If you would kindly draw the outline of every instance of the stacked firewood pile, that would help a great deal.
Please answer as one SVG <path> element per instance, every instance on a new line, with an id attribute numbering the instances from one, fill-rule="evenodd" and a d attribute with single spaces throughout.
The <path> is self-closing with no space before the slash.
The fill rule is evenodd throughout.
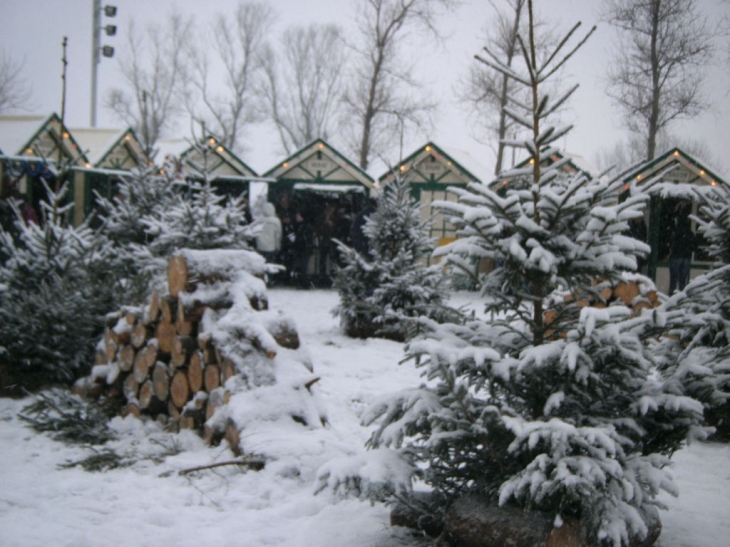
<path id="1" fill-rule="evenodd" d="M 172 257 L 168 265 L 166 294 L 154 293 L 145 307 L 137 308 L 127 307 L 107 316 L 107 329 L 97 348 L 96 363 L 90 376 L 77 382 L 74 388 L 81 395 L 118 401 L 121 416 L 153 417 L 170 430 L 193 429 L 198 431 L 211 443 L 226 437 L 233 448 L 238 446 L 236 424 L 213 428 L 205 425 L 219 407 L 228 403 L 232 389 L 244 385 L 250 388 L 275 382 L 271 363 L 281 348 L 296 349 L 300 346 L 298 335 L 292 324 L 282 316 L 269 312 L 263 276 L 267 269 L 262 256 L 246 251 L 199 251 L 183 250 Z"/>
<path id="2" fill-rule="evenodd" d="M 544 319 L 546 327 L 550 328 L 552 323 L 560 322 L 561 314 L 566 308 L 565 304 L 573 304 L 579 307 L 605 308 L 614 305 L 621 305 L 630 308 L 635 316 L 640 315 L 643 310 L 656 308 L 661 304 L 657 290 L 653 283 L 647 278 L 638 275 L 634 276 L 627 274 L 624 280 L 617 283 L 612 283 L 602 280 L 595 281 L 591 292 L 580 295 L 569 293 L 563 296 L 563 302 L 550 307 L 544 314 Z M 555 333 L 551 330 L 547 330 L 546 335 L 551 338 Z M 562 337 L 565 333 L 560 333 Z"/>

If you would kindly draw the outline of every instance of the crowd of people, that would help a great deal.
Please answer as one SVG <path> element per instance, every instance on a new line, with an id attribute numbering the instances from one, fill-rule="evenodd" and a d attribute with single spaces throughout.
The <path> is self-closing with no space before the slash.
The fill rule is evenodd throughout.
<path id="1" fill-rule="evenodd" d="M 331 286 L 335 266 L 339 264 L 339 254 L 336 241 L 361 249 L 367 240 L 362 232 L 363 212 L 372 212 L 372 206 L 361 208 L 362 198 L 346 193 L 339 196 L 317 194 L 308 192 L 280 191 L 277 196 L 275 204 L 265 203 L 259 218 L 260 230 L 256 240 L 256 249 L 270 262 L 284 266 L 284 271 L 272 277 L 270 283 L 280 283 L 304 288 Z"/>

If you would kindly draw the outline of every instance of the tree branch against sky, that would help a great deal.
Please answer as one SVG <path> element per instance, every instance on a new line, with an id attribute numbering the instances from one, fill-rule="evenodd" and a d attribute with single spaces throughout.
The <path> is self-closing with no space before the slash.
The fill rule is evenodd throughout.
<path id="1" fill-rule="evenodd" d="M 657 135 L 675 120 L 693 118 L 706 107 L 702 91 L 703 70 L 712 58 L 712 41 L 717 31 L 699 11 L 696 0 L 606 0 L 604 18 L 617 29 L 619 38 L 615 59 L 609 74 L 609 94 L 624 112 L 627 128 L 645 135 L 645 159 L 653 159 L 657 150 Z"/>
<path id="2" fill-rule="evenodd" d="M 404 58 L 402 52 L 406 38 L 411 37 L 418 31 L 422 31 L 432 39 L 439 39 L 439 34 L 436 27 L 437 17 L 446 8 L 450 8 L 455 4 L 453 0 L 359 0 L 357 6 L 357 21 L 359 38 L 353 46 L 355 57 L 349 88 L 344 100 L 352 122 L 350 134 L 345 136 L 361 168 L 367 169 L 373 156 L 382 154 L 388 141 L 392 145 L 399 137 L 399 132 L 428 125 L 435 105 L 426 99 L 424 94 L 417 91 L 418 86 L 412 75 L 412 67 Z"/>
<path id="3" fill-rule="evenodd" d="M 276 16 L 274 9 L 264 2 L 242 2 L 238 6 L 233 17 L 219 13 L 212 26 L 210 35 L 198 40 L 191 40 L 186 45 L 183 95 L 186 108 L 194 120 L 204 122 L 230 148 L 238 152 L 243 150 L 242 137 L 247 125 L 262 121 L 263 114 L 256 95 L 257 79 L 262 75 L 263 59 L 266 43 Z M 212 47 L 200 47 L 211 43 Z"/>
<path id="4" fill-rule="evenodd" d="M 24 73 L 25 67 L 23 62 L 15 60 L 6 50 L 0 50 L 0 113 L 16 110 L 24 110 L 30 108 L 30 101 L 31 89 L 25 78 Z"/>
<path id="5" fill-rule="evenodd" d="M 470 66 L 469 73 L 459 81 L 456 87 L 457 98 L 467 109 L 475 131 L 475 138 L 481 142 L 485 142 L 495 149 L 496 158 L 494 174 L 496 175 L 503 171 L 506 147 L 504 141 L 513 132 L 514 122 L 505 114 L 504 109 L 510 100 L 517 98 L 518 86 L 504 74 L 483 64 L 474 64 Z M 512 67 L 514 63 L 521 63 L 522 59 L 518 47 L 518 34 L 527 25 L 526 8 L 527 0 L 489 0 L 493 10 L 493 16 L 486 27 L 483 40 L 489 49 L 496 53 L 507 67 Z M 539 35 L 536 40 L 537 54 L 540 58 L 557 43 L 551 29 L 544 21 L 536 19 L 534 31 Z M 519 97 L 522 103 L 526 102 L 527 98 Z M 560 84 L 551 84 L 554 89 Z"/>
<path id="6" fill-rule="evenodd" d="M 343 75 L 347 57 L 341 29 L 337 25 L 313 23 L 306 27 L 297 26 L 287 29 L 283 34 L 278 55 L 270 48 L 267 53 L 267 59 L 264 65 L 265 81 L 261 91 L 268 106 L 268 113 L 278 132 L 282 147 L 286 154 L 290 154 L 317 138 L 328 139 L 337 132 L 345 81 Z"/>
<path id="7" fill-rule="evenodd" d="M 174 126 L 176 116 L 180 111 L 178 95 L 183 57 L 183 47 L 192 27 L 192 19 L 187 19 L 179 12 L 173 12 L 166 18 L 167 24 L 164 28 L 159 24 L 149 25 L 141 36 L 131 22 L 129 32 L 128 47 L 129 54 L 121 57 L 119 63 L 120 71 L 124 81 L 124 89 L 112 89 L 105 104 L 123 121 L 135 130 L 148 154 L 153 152 L 156 143 L 166 130 Z"/>

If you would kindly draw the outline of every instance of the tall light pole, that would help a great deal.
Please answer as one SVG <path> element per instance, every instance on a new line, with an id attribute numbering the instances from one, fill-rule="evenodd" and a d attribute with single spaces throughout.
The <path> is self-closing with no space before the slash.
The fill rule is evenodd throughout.
<path id="1" fill-rule="evenodd" d="M 117 10 L 116 6 L 107 5 L 102 8 L 101 4 L 101 0 L 93 0 L 92 37 L 92 54 L 91 99 L 91 127 L 96 127 L 96 113 L 98 78 L 98 65 L 101 60 L 101 56 L 108 57 L 113 57 L 114 53 L 114 47 L 106 45 L 101 46 L 101 37 L 102 29 L 109 36 L 115 36 L 117 28 L 115 25 L 107 25 L 102 28 L 102 12 L 107 17 L 115 17 Z"/>

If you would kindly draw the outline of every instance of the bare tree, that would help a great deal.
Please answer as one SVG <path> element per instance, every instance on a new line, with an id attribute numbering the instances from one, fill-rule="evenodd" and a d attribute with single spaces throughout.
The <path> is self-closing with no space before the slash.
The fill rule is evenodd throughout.
<path id="1" fill-rule="evenodd" d="M 106 101 L 106 106 L 115 112 L 118 117 L 133 128 L 138 134 L 147 153 L 152 155 L 156 143 L 166 130 L 171 128 L 175 122 L 175 117 L 181 111 L 177 93 L 180 82 L 183 57 L 183 46 L 192 28 L 192 20 L 186 19 L 178 12 L 174 12 L 167 18 L 168 24 L 163 28 L 159 25 L 150 25 L 141 36 L 136 30 L 134 22 L 130 23 L 128 39 L 128 55 L 120 58 L 120 70 L 125 82 L 125 89 L 111 89 Z"/>
<path id="2" fill-rule="evenodd" d="M 341 29 L 335 25 L 315 24 L 304 27 L 290 28 L 282 35 L 281 54 L 277 57 L 273 50 L 269 49 L 265 66 L 266 82 L 262 90 L 268 105 L 269 114 L 278 131 L 283 150 L 289 154 L 317 138 L 328 139 L 337 129 L 338 116 L 343 94 L 343 67 L 347 61 Z"/>
<path id="3" fill-rule="evenodd" d="M 712 40 L 716 31 L 698 11 L 696 0 L 607 0 L 605 19 L 618 29 L 619 39 L 615 62 L 609 74 L 610 88 L 609 94 L 624 111 L 628 128 L 644 135 L 645 158 L 652 160 L 657 152 L 657 136 L 675 120 L 694 117 L 705 107 L 702 94 L 703 68 L 712 57 Z"/>
<path id="4" fill-rule="evenodd" d="M 496 142 L 495 176 L 503 170 L 506 146 L 505 141 L 515 126 L 515 122 L 506 115 L 504 110 L 510 102 L 528 104 L 528 97 L 520 97 L 524 90 L 504 74 L 480 62 L 471 66 L 468 75 L 457 84 L 456 95 L 458 100 L 467 107 L 476 131 L 476 139 L 491 144 Z M 527 0 L 504 0 L 502 7 L 494 1 L 490 0 L 494 13 L 494 18 L 489 22 L 485 35 L 485 42 L 488 48 L 499 56 L 505 66 L 512 67 L 514 63 L 521 63 L 522 59 L 518 47 L 518 35 L 527 23 L 526 12 Z M 540 59 L 558 43 L 545 23 L 535 18 L 533 32 L 537 32 L 536 43 L 536 54 Z"/>
<path id="5" fill-rule="evenodd" d="M 190 41 L 186 50 L 187 67 L 185 71 L 184 100 L 187 109 L 195 121 L 202 122 L 222 139 L 225 145 L 239 152 L 244 148 L 240 141 L 246 126 L 261 121 L 264 115 L 256 96 L 257 83 L 262 74 L 263 63 L 267 39 L 277 14 L 268 4 L 261 2 L 243 2 L 238 5 L 234 17 L 219 15 L 212 26 L 211 31 L 213 43 L 210 57 L 199 43 L 208 43 L 208 38 Z"/>
<path id="6" fill-rule="evenodd" d="M 25 79 L 24 74 L 24 62 L 13 59 L 7 51 L 3 50 L 0 53 L 0 113 L 12 110 L 23 110 L 29 107 L 30 103 L 30 88 Z"/>
<path id="7" fill-rule="evenodd" d="M 401 132 L 412 127 L 422 127 L 429 122 L 434 105 L 417 94 L 417 84 L 412 75 L 412 69 L 401 56 L 401 49 L 409 31 L 419 27 L 434 37 L 438 37 L 435 22 L 438 8 L 451 7 L 453 0 L 359 0 L 357 20 L 360 36 L 359 44 L 353 46 L 356 56 L 353 72 L 345 98 L 345 104 L 353 121 L 351 134 L 346 136 L 353 151 L 357 154 L 360 167 L 367 170 L 372 155 L 382 152 L 386 144 Z"/>

